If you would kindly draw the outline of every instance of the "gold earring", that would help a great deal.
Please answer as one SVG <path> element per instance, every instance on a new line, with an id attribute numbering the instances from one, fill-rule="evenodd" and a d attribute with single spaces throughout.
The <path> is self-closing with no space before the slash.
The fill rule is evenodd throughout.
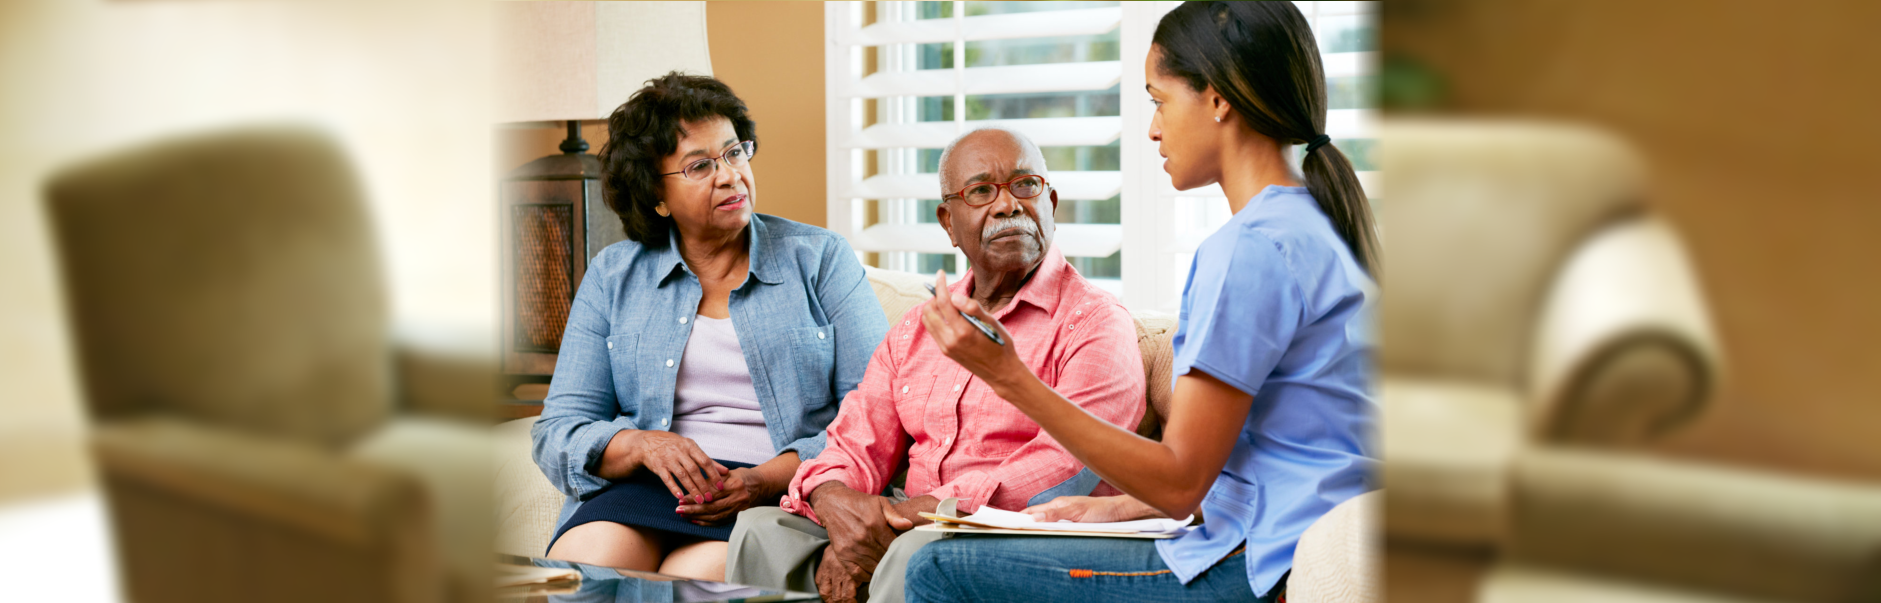
<path id="1" fill-rule="evenodd" d="M 656 213 L 662 217 L 670 217 L 670 212 L 662 202 L 654 208 L 655 213 Z"/>

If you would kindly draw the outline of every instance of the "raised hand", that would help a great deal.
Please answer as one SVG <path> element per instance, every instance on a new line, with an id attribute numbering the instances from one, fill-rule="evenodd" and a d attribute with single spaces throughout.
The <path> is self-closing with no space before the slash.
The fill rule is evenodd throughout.
<path id="1" fill-rule="evenodd" d="M 923 304 L 921 319 L 930 337 L 945 355 L 981 379 L 990 382 L 995 382 L 1008 375 L 1031 374 L 1029 370 L 1018 357 L 1012 335 L 976 302 L 964 295 L 948 293 L 945 272 L 937 274 L 936 290 L 942 292 Z M 964 313 L 979 320 L 998 333 L 1008 345 L 996 344 L 977 328 L 960 315 Z"/>

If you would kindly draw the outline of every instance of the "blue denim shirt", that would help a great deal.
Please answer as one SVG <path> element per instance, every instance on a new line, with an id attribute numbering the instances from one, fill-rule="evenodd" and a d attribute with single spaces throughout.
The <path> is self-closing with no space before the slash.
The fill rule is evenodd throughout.
<path id="1" fill-rule="evenodd" d="M 593 259 L 572 305 L 544 411 L 532 428 L 533 457 L 550 482 L 567 495 L 559 523 L 568 519 L 580 505 L 610 483 L 594 474 L 607 443 L 623 429 L 671 430 L 678 365 L 703 293 L 701 283 L 680 258 L 676 234 L 671 245 L 655 251 L 631 240 L 609 246 Z M 829 230 L 755 213 L 749 228 L 749 277 L 730 294 L 729 310 L 772 443 L 779 454 L 794 450 L 805 460 L 816 457 L 825 446 L 824 430 L 837 414 L 839 400 L 859 385 L 872 352 L 886 336 L 887 320 L 848 242 Z"/>
<path id="2" fill-rule="evenodd" d="M 1372 395 L 1372 354 L 1371 309 L 1376 289 L 1305 188 L 1268 186 L 1198 248 L 1185 289 L 1174 347 L 1173 373 L 1179 376 L 1198 369 L 1254 397 L 1251 409 L 1221 473 L 1201 503 L 1204 524 L 1178 538 L 1156 541 L 1163 560 L 1185 585 L 1245 543 L 1248 581 L 1256 596 L 1265 596 L 1291 567 L 1298 538 L 1313 523 L 1339 503 L 1372 489 L 1371 477 L 1377 466 L 1375 405 Z"/>

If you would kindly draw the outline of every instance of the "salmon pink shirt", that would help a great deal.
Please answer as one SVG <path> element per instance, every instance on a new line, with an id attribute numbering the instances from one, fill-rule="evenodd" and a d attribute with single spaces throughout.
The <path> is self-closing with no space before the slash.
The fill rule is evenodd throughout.
<path id="1" fill-rule="evenodd" d="M 882 493 L 904 465 L 908 471 L 905 489 L 909 496 L 957 497 L 959 511 L 971 513 L 983 504 L 1014 511 L 1061 496 L 1092 494 L 1101 481 L 1040 427 L 961 366 L 946 357 L 928 335 L 920 319 L 923 304 L 891 323 L 887 338 L 875 349 L 860 386 L 846 397 L 827 431 L 827 446 L 820 455 L 801 464 L 780 506 L 786 510 L 820 522 L 804 498 L 822 484 L 837 480 L 862 493 Z M 1054 246 L 1015 298 L 993 315 L 1007 330 L 1021 360 L 1046 384 L 1096 417 L 1133 430 L 1145 409 L 1145 375 L 1132 319 L 1115 297 L 1084 280 Z M 973 281 L 970 270 L 949 291 L 970 295 Z"/>

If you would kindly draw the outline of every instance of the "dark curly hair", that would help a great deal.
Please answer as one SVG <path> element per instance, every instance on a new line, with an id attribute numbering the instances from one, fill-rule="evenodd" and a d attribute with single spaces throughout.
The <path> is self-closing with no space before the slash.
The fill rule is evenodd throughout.
<path id="1" fill-rule="evenodd" d="M 746 104 L 725 84 L 712 77 L 688 75 L 675 71 L 651 80 L 608 117 L 608 140 L 599 152 L 604 172 L 603 185 L 605 202 L 620 218 L 627 238 L 654 250 L 668 246 L 672 219 L 655 214 L 654 208 L 661 202 L 665 179 L 661 174 L 661 161 L 675 152 L 683 124 L 723 117 L 729 120 L 740 140 L 756 143 L 755 123 L 749 118 Z"/>

